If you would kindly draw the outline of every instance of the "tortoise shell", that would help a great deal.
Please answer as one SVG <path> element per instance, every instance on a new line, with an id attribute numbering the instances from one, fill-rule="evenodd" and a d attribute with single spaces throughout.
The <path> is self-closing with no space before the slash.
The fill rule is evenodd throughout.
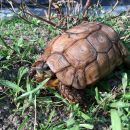
<path id="1" fill-rule="evenodd" d="M 56 37 L 51 41 L 50 42 L 45 50 L 44 54 L 42 56 L 50 68 L 56 75 L 56 76 L 63 84 L 67 86 L 71 86 L 77 89 L 82 89 L 97 82 L 97 81 L 113 71 L 114 68 L 122 64 L 123 61 L 121 48 L 122 50 L 123 46 L 120 42 L 119 38 L 116 32 L 110 27 L 101 23 L 95 22 L 83 22 L 83 23 L 68 30 L 60 35 Z"/>

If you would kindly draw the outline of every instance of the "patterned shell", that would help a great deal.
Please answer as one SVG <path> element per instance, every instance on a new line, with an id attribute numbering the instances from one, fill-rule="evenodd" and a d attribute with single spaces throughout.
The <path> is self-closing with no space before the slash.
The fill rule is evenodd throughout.
<path id="1" fill-rule="evenodd" d="M 85 87 L 93 84 L 111 72 L 112 72 L 115 67 L 120 65 L 123 62 L 121 52 L 121 48 L 122 44 L 119 41 L 119 39 L 117 33 L 110 27 L 106 25 L 100 23 L 94 22 L 85 22 L 68 30 L 62 34 L 54 38 L 48 45 L 43 55 L 42 56 L 50 68 L 56 75 L 57 77 L 64 85 L 71 86 L 77 89 L 81 89 L 85 88 Z"/>

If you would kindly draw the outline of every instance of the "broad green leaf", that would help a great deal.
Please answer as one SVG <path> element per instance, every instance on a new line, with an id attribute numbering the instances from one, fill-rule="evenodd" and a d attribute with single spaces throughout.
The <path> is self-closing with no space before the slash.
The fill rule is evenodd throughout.
<path id="1" fill-rule="evenodd" d="M 122 76 L 122 85 L 124 93 L 125 93 L 125 92 L 128 82 L 127 74 L 125 73 L 123 73 Z"/>
<path id="2" fill-rule="evenodd" d="M 18 72 L 18 77 L 17 75 L 18 79 L 17 84 L 19 85 L 22 77 L 24 77 L 22 76 L 28 72 L 28 68 L 22 67 L 21 67 Z"/>
<path id="3" fill-rule="evenodd" d="M 121 121 L 120 117 L 117 111 L 118 110 L 112 109 L 111 110 L 111 118 L 112 130 L 122 130 Z"/>
<path id="4" fill-rule="evenodd" d="M 65 130 L 80 130 L 79 125 L 76 125 L 70 128 L 64 129 Z"/>
<path id="5" fill-rule="evenodd" d="M 51 97 L 49 96 L 45 96 L 43 97 L 37 97 L 38 102 L 42 104 L 43 102 L 48 103 L 49 103 L 49 104 L 53 102 Z"/>
<path id="6" fill-rule="evenodd" d="M 39 89 L 43 88 L 46 83 L 49 79 L 48 77 L 47 79 L 42 82 L 34 89 L 28 92 L 26 92 L 17 98 L 17 100 L 21 99 L 22 98 L 30 95 L 31 94 L 36 93 Z"/>
<path id="7" fill-rule="evenodd" d="M 109 105 L 113 108 L 125 108 L 130 107 L 130 103 L 127 103 L 120 101 L 112 103 Z"/>
<path id="8" fill-rule="evenodd" d="M 4 80 L 0 79 L 0 84 L 5 86 L 6 87 L 10 88 L 17 92 L 21 92 L 19 91 L 24 92 L 26 92 L 16 84 L 10 81 L 6 80 Z"/>
<path id="9" fill-rule="evenodd" d="M 128 92 L 124 94 L 123 97 L 125 99 L 130 100 L 130 92 Z"/>
<path id="10" fill-rule="evenodd" d="M 29 82 L 28 77 L 27 80 L 26 87 L 28 92 L 32 91 L 31 90 L 31 84 Z M 31 102 L 33 100 L 32 95 L 31 93 L 29 96 L 29 101 Z"/>
<path id="11" fill-rule="evenodd" d="M 22 47 L 23 43 L 23 37 L 21 37 L 18 39 L 17 46 Z"/>
<path id="12" fill-rule="evenodd" d="M 95 91 L 96 95 L 95 98 L 98 104 L 100 103 L 99 96 L 98 88 L 96 86 Z"/>
<path id="13" fill-rule="evenodd" d="M 82 118 L 86 120 L 90 120 L 91 119 L 90 116 L 89 116 L 81 111 L 80 110 L 78 114 L 82 117 Z"/>
<path id="14" fill-rule="evenodd" d="M 64 129 L 65 125 L 62 123 L 60 124 L 56 124 L 56 126 L 51 127 L 47 130 L 66 130 Z"/>
<path id="15" fill-rule="evenodd" d="M 75 122 L 76 121 L 72 118 L 71 118 L 66 121 L 67 127 L 68 127 L 74 124 Z"/>
<path id="16" fill-rule="evenodd" d="M 44 127 L 46 130 L 50 124 L 52 119 L 55 114 L 55 110 L 52 110 L 50 114 L 49 115 L 47 122 Z"/>
<path id="17" fill-rule="evenodd" d="M 95 127 L 93 125 L 89 124 L 79 124 L 79 126 L 87 129 L 93 129 Z"/>
<path id="18" fill-rule="evenodd" d="M 49 117 L 47 123 L 48 125 L 50 123 L 55 114 L 55 110 L 52 110 L 50 114 L 49 113 Z"/>

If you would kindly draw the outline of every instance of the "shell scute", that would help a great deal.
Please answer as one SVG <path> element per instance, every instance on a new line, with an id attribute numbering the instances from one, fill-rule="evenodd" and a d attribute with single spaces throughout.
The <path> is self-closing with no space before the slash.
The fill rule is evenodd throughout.
<path id="1" fill-rule="evenodd" d="M 85 72 L 86 81 L 87 85 L 95 84 L 94 83 L 99 80 L 100 75 L 99 68 L 97 61 L 95 61 L 93 62 L 87 66 L 86 65 Z"/>
<path id="2" fill-rule="evenodd" d="M 114 50 L 115 49 L 111 48 L 108 53 L 108 55 L 110 63 L 110 70 L 113 70 L 115 68 L 116 64 L 116 61 L 115 63 L 116 59 L 116 56 L 114 55 L 116 55 Z"/>
<path id="3" fill-rule="evenodd" d="M 101 30 L 108 35 L 108 36 L 113 43 L 115 42 L 116 43 L 119 39 L 118 35 L 115 31 L 115 30 L 110 27 L 106 25 L 102 25 Z"/>
<path id="4" fill-rule="evenodd" d="M 108 52 L 112 46 L 112 43 L 107 36 L 108 35 L 106 35 L 100 31 L 96 31 L 98 32 L 95 32 L 88 36 L 87 39 L 93 46 L 96 50 L 98 52 Z"/>
<path id="5" fill-rule="evenodd" d="M 86 87 L 85 73 L 83 69 L 80 69 L 76 70 L 76 71 L 72 85 L 74 88 L 78 89 L 82 89 Z"/>
<path id="6" fill-rule="evenodd" d="M 75 68 L 74 68 L 71 66 L 68 67 L 61 71 L 57 73 L 56 74 L 57 78 L 64 84 L 68 85 L 69 87 L 72 83 L 74 78 L 75 72 Z"/>
<path id="7" fill-rule="evenodd" d="M 78 39 L 86 38 L 84 37 L 86 37 L 92 33 L 93 32 L 98 31 L 101 27 L 102 26 L 98 23 L 93 22 L 87 23 L 89 22 L 85 22 L 77 26 L 75 26 L 75 27 L 68 30 L 65 32 L 69 34 L 71 38 L 79 40 Z"/>
<path id="8" fill-rule="evenodd" d="M 101 78 L 102 77 L 106 75 L 110 70 L 110 65 L 108 57 L 106 53 L 98 53 L 97 60 L 97 61 L 99 68 Z"/>
<path id="9" fill-rule="evenodd" d="M 91 63 L 95 58 L 96 60 L 96 55 L 97 55 L 95 50 L 89 43 L 86 39 L 83 39 L 79 40 L 73 45 L 64 52 L 64 54 L 66 58 L 69 62 L 70 64 L 76 68 L 81 68 L 85 66 L 85 65 Z"/>
<path id="10" fill-rule="evenodd" d="M 51 53 L 57 52 L 62 53 L 64 51 L 76 41 L 75 39 L 70 38 L 68 34 L 65 33 L 61 35 L 54 43 L 52 47 Z"/>
<path id="11" fill-rule="evenodd" d="M 55 73 L 59 71 L 60 71 L 66 67 L 68 67 L 70 65 L 62 54 L 54 53 L 56 54 L 53 54 L 48 58 L 46 63 L 47 63 L 51 70 Z"/>

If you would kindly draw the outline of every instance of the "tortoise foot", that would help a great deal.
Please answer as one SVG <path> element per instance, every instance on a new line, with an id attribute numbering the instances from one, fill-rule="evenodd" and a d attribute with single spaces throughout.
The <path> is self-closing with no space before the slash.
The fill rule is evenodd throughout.
<path id="1" fill-rule="evenodd" d="M 64 85 L 60 85 L 58 88 L 60 93 L 61 93 L 62 96 L 72 103 L 76 103 L 85 104 L 85 95 L 84 90 L 79 90 L 72 87 L 69 87 Z"/>

